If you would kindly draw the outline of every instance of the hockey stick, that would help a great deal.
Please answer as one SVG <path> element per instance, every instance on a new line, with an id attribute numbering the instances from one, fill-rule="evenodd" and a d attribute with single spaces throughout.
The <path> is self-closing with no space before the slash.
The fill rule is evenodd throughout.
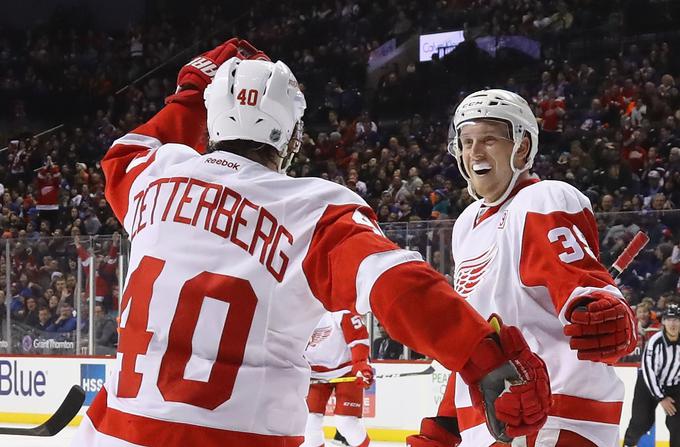
<path id="1" fill-rule="evenodd" d="M 412 376 L 427 375 L 431 374 L 435 371 L 434 367 L 430 365 L 425 370 L 414 372 L 406 373 L 402 373 L 386 374 L 375 376 L 374 379 L 399 378 Z M 311 379 L 311 384 L 324 383 L 341 383 L 352 382 L 356 381 L 359 377 L 354 376 L 350 377 L 343 377 L 328 379 Z"/>
<path id="2" fill-rule="evenodd" d="M 649 242 L 649 238 L 643 231 L 638 231 L 638 232 L 620 254 L 608 270 L 608 272 L 613 279 L 617 279 L 626 268 L 631 264 L 634 259 L 647 244 Z M 580 305 L 575 308 L 584 311 L 587 309 L 586 305 Z"/>
<path id="3" fill-rule="evenodd" d="M 614 280 L 630 265 L 633 260 L 646 245 L 649 241 L 649 237 L 643 232 L 639 231 L 625 248 L 612 265 L 608 271 Z"/>
<path id="4" fill-rule="evenodd" d="M 20 428 L 0 427 L 0 435 L 42 436 L 53 436 L 60 432 L 77 414 L 81 407 L 85 399 L 85 392 L 80 386 L 74 385 L 70 390 L 65 399 L 54 414 L 46 421 L 42 424 L 32 428 Z"/>

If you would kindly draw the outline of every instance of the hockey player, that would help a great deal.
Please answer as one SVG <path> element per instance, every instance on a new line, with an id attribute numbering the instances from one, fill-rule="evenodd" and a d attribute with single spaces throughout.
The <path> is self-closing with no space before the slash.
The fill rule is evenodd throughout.
<path id="1" fill-rule="evenodd" d="M 342 377 L 356 377 L 355 382 L 329 383 L 311 383 L 307 400 L 309 412 L 303 447 L 317 447 L 325 445 L 322 425 L 327 402 L 334 391 L 336 396 L 335 419 L 338 431 L 350 446 L 365 447 L 369 445 L 369 438 L 361 420 L 363 408 L 363 389 L 369 387 L 373 382 L 373 368 L 368 364 L 369 350 L 368 332 L 359 315 L 346 311 L 325 313 L 314 330 L 305 351 L 305 357 L 310 364 L 312 370 L 311 379 L 324 380 Z"/>
<path id="2" fill-rule="evenodd" d="M 303 442 L 309 367 L 303 356 L 308 339 L 324 311 L 373 312 L 393 337 L 434 358 L 451 370 L 463 371 L 481 409 L 484 394 L 488 414 L 515 435 L 536 432 L 545 420 L 550 397 L 547 373 L 539 357 L 531 353 L 517 328 L 503 325 L 495 329 L 450 289 L 445 279 L 423 262 L 418 254 L 403 250 L 383 236 L 376 224 L 374 213 L 358 195 L 332 182 L 311 178 L 289 178 L 283 174 L 300 146 L 305 99 L 294 76 L 283 62 L 273 63 L 242 40 L 232 39 L 191 61 L 179 71 L 177 92 L 166 100 L 167 105 L 143 125 L 114 142 L 101 163 L 106 179 L 106 198 L 131 238 L 129 273 L 121 304 L 120 334 L 116 365 L 91 405 L 72 443 L 78 447 L 199 446 L 297 447 Z M 500 395 L 504 378 L 518 378 L 526 384 Z M 210 152 L 202 154 L 206 122 Z"/>
<path id="3" fill-rule="evenodd" d="M 470 94 L 457 108 L 451 124 L 449 150 L 457 160 L 460 172 L 467 181 L 469 192 L 478 199 L 464 211 L 455 222 L 452 247 L 455 264 L 455 290 L 483 315 L 498 314 L 506 323 L 520 327 L 531 348 L 546 361 L 551 381 L 553 404 L 547 421 L 539 434 L 516 440 L 512 445 L 534 447 L 607 447 L 616 445 L 624 388 L 610 364 L 636 347 L 635 317 L 605 268 L 600 263 L 596 221 L 587 198 L 569 184 L 556 181 L 541 181 L 529 172 L 538 149 L 538 124 L 527 102 L 516 94 L 502 90 L 486 90 Z M 455 398 L 443 401 L 439 417 L 423 419 L 420 435 L 409 437 L 410 447 L 448 447 L 456 444 L 459 429 L 463 447 L 485 447 L 496 444 L 484 424 L 484 418 L 471 404 L 467 386 L 458 374 L 455 379 Z"/>

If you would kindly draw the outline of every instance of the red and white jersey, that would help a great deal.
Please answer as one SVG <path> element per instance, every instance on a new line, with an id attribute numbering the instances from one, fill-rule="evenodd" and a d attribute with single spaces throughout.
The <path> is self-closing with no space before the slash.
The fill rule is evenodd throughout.
<path id="1" fill-rule="evenodd" d="M 45 166 L 38 171 L 37 180 L 37 188 L 38 192 L 37 199 L 37 204 L 36 208 L 39 210 L 58 210 L 59 208 L 58 202 L 59 196 L 59 187 L 61 180 L 60 168 L 57 166 L 53 166 L 49 168 Z"/>
<path id="2" fill-rule="evenodd" d="M 617 440 L 624 389 L 613 368 L 603 363 L 578 360 L 576 351 L 569 349 L 569 339 L 562 332 L 567 323 L 564 314 L 570 300 L 594 290 L 603 290 L 621 296 L 607 270 L 598 262 L 599 250 L 596 221 L 587 198 L 576 189 L 564 182 L 530 180 L 518 186 L 508 200 L 496 207 L 482 207 L 482 201 L 475 202 L 466 209 L 455 222 L 452 244 L 455 265 L 454 288 L 486 319 L 493 313 L 500 315 L 505 324 L 519 326 L 532 351 L 546 362 L 550 377 L 554 405 L 543 430 L 564 428 L 575 432 L 589 439 L 599 446 L 614 446 Z M 457 376 L 455 402 L 463 439 L 462 447 L 487 447 L 494 442 L 485 425 L 483 415 L 472 409 L 468 386 Z"/>
<path id="3" fill-rule="evenodd" d="M 369 349 L 368 332 L 360 316 L 347 311 L 329 312 L 323 316 L 312 333 L 305 351 L 305 357 L 311 366 L 312 372 L 311 377 L 318 379 L 330 379 L 344 376 L 351 371 L 353 361 L 367 360 Z"/>
<path id="4" fill-rule="evenodd" d="M 303 355 L 311 333 L 324 312 L 346 310 L 359 314 L 372 310 L 394 336 L 441 361 L 451 369 L 461 368 L 477 342 L 489 333 L 488 325 L 461 298 L 454 298 L 444 279 L 430 268 L 417 253 L 401 249 L 381 234 L 372 211 L 359 196 L 338 184 L 315 178 L 289 178 L 241 156 L 221 151 L 203 155 L 191 148 L 200 147 L 206 119 L 201 93 L 196 92 L 168 105 L 148 122 L 116 141 L 101 163 L 106 177 L 106 199 L 132 239 L 129 270 L 121 305 L 121 327 L 116 366 L 92 404 L 72 445 L 81 447 L 180 446 L 296 446 L 302 443 L 307 415 L 306 398 L 311 370 Z M 460 325 L 427 323 L 444 310 Z M 411 290 L 430 291 L 427 299 L 413 300 Z M 462 349 L 447 349 L 465 339 Z"/>

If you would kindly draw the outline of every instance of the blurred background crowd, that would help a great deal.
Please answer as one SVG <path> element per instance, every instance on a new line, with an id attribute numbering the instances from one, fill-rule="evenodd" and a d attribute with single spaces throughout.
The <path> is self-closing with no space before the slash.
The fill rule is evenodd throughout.
<path id="1" fill-rule="evenodd" d="M 321 177 L 341 184 L 361 195 L 373 208 L 388 236 L 407 248 L 418 250 L 441 272 L 451 275 L 450 223 L 472 200 L 446 146 L 450 116 L 462 97 L 485 86 L 503 88 L 519 93 L 532 105 L 541 127 L 540 150 L 533 169 L 541 178 L 571 182 L 590 199 L 599 224 L 601 261 L 608 266 L 639 229 L 647 232 L 652 242 L 621 278 L 621 288 L 638 315 L 643 336 L 658 329 L 658 312 L 679 296 L 680 264 L 680 3 L 667 0 L 429 0 L 416 1 L 376 0 L 222 2 L 209 0 L 187 10 L 185 1 L 149 0 L 137 4 L 125 21 L 64 1 L 27 24 L 19 10 L 0 19 L 0 136 L 0 216 L 0 255 L 0 319 L 4 338 L 8 311 L 14 328 L 38 340 L 73 340 L 78 329 L 88 335 L 90 301 L 94 298 L 95 342 L 100 354 L 115 349 L 118 288 L 125 238 L 103 195 L 104 181 L 99 161 L 112 142 L 155 114 L 174 90 L 177 70 L 192 57 L 237 34 L 269 54 L 288 63 L 303 87 L 308 103 L 303 148 L 288 175 Z M 394 55 L 418 43 L 418 35 L 462 29 L 465 40 L 456 46 L 440 48 L 430 60 L 419 62 L 417 57 L 384 58 L 386 42 Z M 374 358 L 401 358 L 410 354 L 376 327 Z M 506 43 L 520 40 L 531 43 L 532 52 Z M 18 338 L 25 351 L 34 351 L 37 344 Z"/>

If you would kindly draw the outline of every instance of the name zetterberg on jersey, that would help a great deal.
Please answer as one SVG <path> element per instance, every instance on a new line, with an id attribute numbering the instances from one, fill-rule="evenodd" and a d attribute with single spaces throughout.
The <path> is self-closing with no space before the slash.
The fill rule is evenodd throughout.
<path id="1" fill-rule="evenodd" d="M 189 177 L 170 177 L 155 180 L 134 196 L 134 214 L 131 237 L 132 241 L 142 231 L 155 223 L 168 221 L 200 228 L 228 240 L 253 256 L 257 256 L 259 261 L 279 283 L 283 280 L 289 260 L 284 250 L 286 245 L 291 246 L 294 241 L 292 234 L 284 226 L 279 224 L 275 216 L 263 207 L 250 201 L 239 193 L 225 186 Z M 244 233 L 252 234 L 248 241 L 242 239 Z M 167 196 L 167 200 L 160 198 Z"/>

